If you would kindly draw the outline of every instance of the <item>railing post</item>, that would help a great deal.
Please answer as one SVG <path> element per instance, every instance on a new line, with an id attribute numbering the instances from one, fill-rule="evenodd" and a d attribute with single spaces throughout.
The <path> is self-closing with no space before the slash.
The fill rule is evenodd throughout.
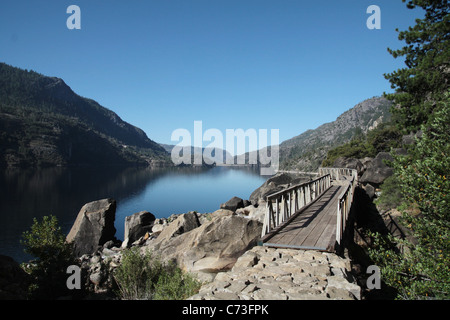
<path id="1" fill-rule="evenodd" d="M 341 210 L 340 209 L 340 201 L 338 198 L 337 209 L 337 213 L 336 230 L 336 241 L 339 245 L 340 243 L 340 222 L 341 224 L 340 214 Z"/>
<path id="2" fill-rule="evenodd" d="M 302 192 L 301 190 L 302 194 L 302 204 L 301 208 L 302 207 L 306 205 L 306 187 L 304 186 L 301 188 Z"/>
<path id="3" fill-rule="evenodd" d="M 288 211 L 288 203 L 286 195 L 283 195 L 282 200 L 283 198 L 283 215 L 281 216 L 280 217 L 279 225 L 286 219 Z"/>
<path id="4" fill-rule="evenodd" d="M 269 226 L 269 230 L 273 229 L 272 228 L 270 225 L 272 223 L 274 227 L 275 225 L 275 216 L 273 208 L 273 203 L 271 200 L 270 205 L 270 210 L 271 214 L 270 214 Z"/>
<path id="5" fill-rule="evenodd" d="M 266 203 L 266 213 L 264 219 L 263 227 L 262 230 L 261 237 L 263 237 L 270 232 L 270 221 L 271 209 L 272 205 L 271 204 L 271 200 L 268 200 Z"/>
<path id="6" fill-rule="evenodd" d="M 275 215 L 274 228 L 276 228 L 278 222 L 279 216 L 279 203 L 277 198 L 276 201 L 276 206 Z"/>
<path id="7" fill-rule="evenodd" d="M 261 238 L 264 237 L 268 230 L 267 229 L 267 222 L 269 213 L 268 210 L 269 212 L 268 202 L 266 202 L 266 213 L 264 219 L 263 227 L 262 229 Z"/>
<path id="8" fill-rule="evenodd" d="M 285 218 L 286 220 L 290 217 L 292 213 L 292 209 L 291 207 L 292 203 L 291 201 L 292 197 L 291 199 L 291 194 L 292 192 L 290 191 L 288 196 L 290 197 L 288 199 L 289 205 L 287 214 Z"/>
<path id="9" fill-rule="evenodd" d="M 307 204 L 311 202 L 311 185 L 308 185 L 306 189 L 307 196 L 306 201 L 307 199 L 306 204 Z"/>

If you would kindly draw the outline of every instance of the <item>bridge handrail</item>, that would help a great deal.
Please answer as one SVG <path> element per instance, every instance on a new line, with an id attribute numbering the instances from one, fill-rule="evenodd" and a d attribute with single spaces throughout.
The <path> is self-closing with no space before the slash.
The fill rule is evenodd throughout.
<path id="1" fill-rule="evenodd" d="M 357 174 L 357 170 L 348 168 L 336 168 L 324 167 L 320 167 L 319 170 L 319 175 L 330 174 L 333 180 L 339 180 L 343 176 L 350 176 L 357 179 L 358 175 Z"/>
<path id="2" fill-rule="evenodd" d="M 341 193 L 338 198 L 337 212 L 336 235 L 336 242 L 340 245 L 343 235 L 344 231 L 345 231 L 348 218 L 353 200 L 354 191 L 358 182 L 358 178 L 357 171 L 353 169 L 349 169 L 352 170 L 351 175 L 351 180 L 347 182 L 347 187 Z"/>
<path id="3" fill-rule="evenodd" d="M 266 212 L 261 237 L 263 237 L 272 230 L 280 226 L 298 211 L 310 203 L 331 187 L 331 174 L 326 174 L 315 179 L 305 183 L 298 184 L 266 196 Z M 283 213 L 280 215 L 280 204 L 283 204 Z M 275 203 L 275 211 L 273 207 Z"/>

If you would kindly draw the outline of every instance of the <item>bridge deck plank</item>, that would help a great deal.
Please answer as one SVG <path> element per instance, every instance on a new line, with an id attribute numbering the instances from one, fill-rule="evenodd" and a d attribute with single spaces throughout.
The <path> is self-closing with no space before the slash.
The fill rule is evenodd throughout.
<path id="1" fill-rule="evenodd" d="M 286 226 L 282 229 L 278 231 L 264 244 L 265 246 L 280 247 L 305 248 L 329 251 L 334 251 L 336 222 L 337 202 L 341 186 L 332 186 L 322 197 L 303 212 L 296 217 Z"/>

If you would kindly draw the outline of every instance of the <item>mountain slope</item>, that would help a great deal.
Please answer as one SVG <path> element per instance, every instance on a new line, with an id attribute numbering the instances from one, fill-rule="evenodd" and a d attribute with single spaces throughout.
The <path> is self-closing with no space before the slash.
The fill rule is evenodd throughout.
<path id="1" fill-rule="evenodd" d="M 310 172 L 316 172 L 330 149 L 337 147 L 350 141 L 353 137 L 365 134 L 370 130 L 390 120 L 391 116 L 389 110 L 392 103 L 383 97 L 375 97 L 366 100 L 358 104 L 349 110 L 340 115 L 335 121 L 324 124 L 315 129 L 307 131 L 297 136 L 283 142 L 279 146 L 279 169 L 284 170 L 292 170 Z M 246 164 L 250 156 L 256 153 L 261 154 L 270 154 L 271 147 L 245 154 Z"/>
<path id="2" fill-rule="evenodd" d="M 157 143 L 149 139 L 142 130 L 123 121 L 116 113 L 103 107 L 93 100 L 81 97 L 72 91 L 70 87 L 66 85 L 62 79 L 44 76 L 35 72 L 23 70 L 0 63 L 0 166 L 107 165 L 127 165 L 134 164 L 143 165 L 159 161 L 168 162 L 167 152 Z"/>
<path id="3" fill-rule="evenodd" d="M 367 133 L 367 131 L 376 127 L 380 124 L 389 120 L 390 116 L 389 110 L 392 103 L 383 97 L 375 97 L 366 100 L 358 104 L 338 117 L 335 121 L 324 124 L 313 130 L 309 130 L 280 144 L 280 168 L 285 170 L 316 171 L 330 149 L 350 141 L 354 136 L 363 133 Z"/>

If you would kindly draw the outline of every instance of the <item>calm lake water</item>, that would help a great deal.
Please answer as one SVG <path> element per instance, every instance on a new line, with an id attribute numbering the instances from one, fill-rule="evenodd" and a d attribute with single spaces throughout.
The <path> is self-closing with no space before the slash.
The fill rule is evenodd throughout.
<path id="1" fill-rule="evenodd" d="M 137 168 L 56 168 L 25 170 L 14 169 L 0 172 L 0 254 L 11 256 L 18 262 L 28 261 L 31 257 L 24 253 L 20 241 L 22 233 L 30 228 L 34 217 L 40 220 L 43 216 L 52 214 L 57 217 L 64 232 L 68 233 L 81 207 L 86 203 L 105 198 L 114 198 L 117 202 L 115 226 L 117 238 L 123 240 L 125 217 L 140 211 L 149 211 L 159 218 L 195 210 L 200 213 L 211 212 L 219 209 L 220 205 L 234 196 L 248 199 L 251 193 L 269 177 L 259 175 L 259 171 L 249 168 L 214 167 L 209 169 L 203 168 L 169 168 L 159 169 Z"/>

